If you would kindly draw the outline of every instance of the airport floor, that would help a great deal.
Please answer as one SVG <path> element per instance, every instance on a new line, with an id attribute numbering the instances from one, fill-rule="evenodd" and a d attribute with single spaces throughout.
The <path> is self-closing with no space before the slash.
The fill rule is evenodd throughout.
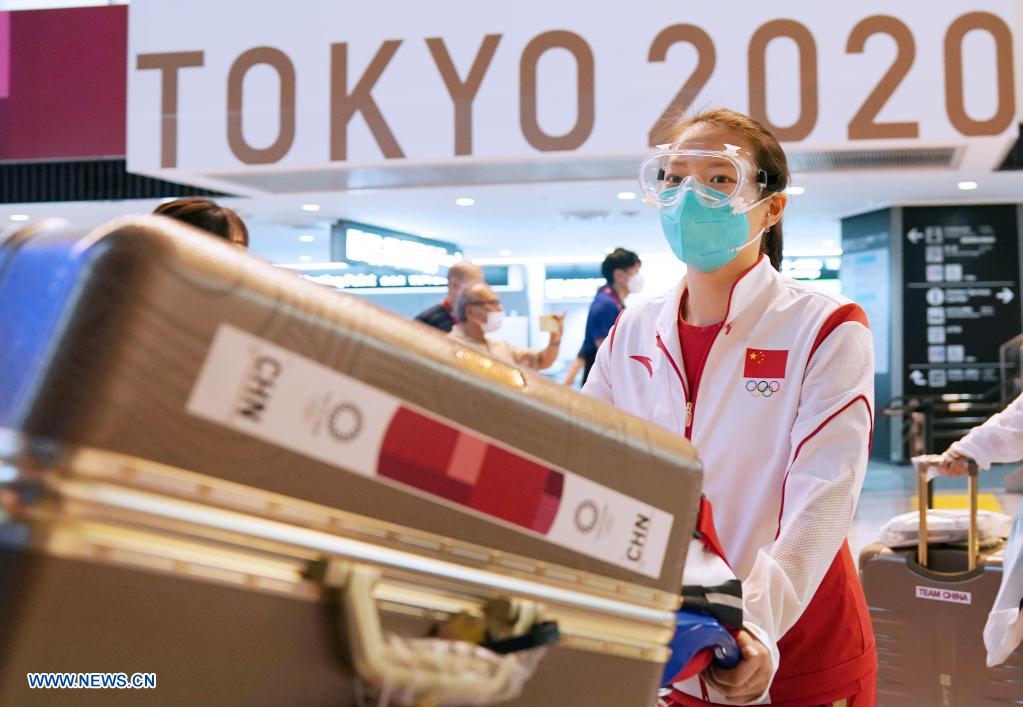
<path id="1" fill-rule="evenodd" d="M 857 558 L 861 549 L 877 540 L 879 528 L 893 516 L 917 509 L 916 480 L 910 466 L 871 461 L 849 539 L 853 557 Z M 979 497 L 979 508 L 1004 512 L 1013 518 L 1023 501 L 1023 468 L 1019 465 L 998 465 L 980 474 Z M 934 483 L 935 506 L 939 508 L 968 508 L 967 479 L 937 479 Z"/>

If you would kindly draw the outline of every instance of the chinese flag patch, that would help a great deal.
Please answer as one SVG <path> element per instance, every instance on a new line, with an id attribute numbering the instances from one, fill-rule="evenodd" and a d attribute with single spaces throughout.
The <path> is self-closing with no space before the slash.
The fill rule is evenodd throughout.
<path id="1" fill-rule="evenodd" d="M 744 378 L 785 378 L 788 350 L 781 350 L 747 349 L 745 355 Z"/>

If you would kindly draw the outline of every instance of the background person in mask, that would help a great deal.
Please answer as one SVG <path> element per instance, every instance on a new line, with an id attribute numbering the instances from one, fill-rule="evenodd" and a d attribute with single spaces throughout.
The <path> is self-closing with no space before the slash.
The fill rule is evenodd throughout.
<path id="1" fill-rule="evenodd" d="M 872 338 L 862 308 L 839 296 L 817 291 L 779 274 L 780 227 L 789 175 L 786 158 L 776 138 L 761 123 L 733 111 L 717 108 L 672 125 L 667 140 L 641 166 L 641 182 L 647 201 L 658 209 L 663 233 L 674 254 L 687 265 L 687 274 L 670 293 L 625 309 L 600 349 L 584 392 L 691 439 L 704 467 L 704 493 L 711 504 L 721 553 L 742 582 L 743 629 L 737 637 L 745 658 L 733 669 L 707 668 L 699 677 L 677 682 L 665 702 L 674 706 L 766 701 L 794 706 L 845 703 L 853 707 L 875 704 L 877 658 L 869 613 L 846 540 L 865 473 L 872 430 L 873 382 Z"/>
<path id="2" fill-rule="evenodd" d="M 499 297 L 490 286 L 483 282 L 476 282 L 464 287 L 455 304 L 455 314 L 459 322 L 453 327 L 450 336 L 484 349 L 491 354 L 523 367 L 535 370 L 542 370 L 551 366 L 557 358 L 563 329 L 564 314 L 553 315 L 558 324 L 558 331 L 550 334 L 549 344 L 545 349 L 537 351 L 519 348 L 504 340 L 487 338 L 486 334 L 498 331 L 503 319 L 503 310 Z"/>
<path id="3" fill-rule="evenodd" d="M 638 293 L 642 290 L 644 282 L 640 273 L 641 262 L 637 254 L 624 248 L 617 248 L 606 256 L 601 266 L 601 272 L 606 281 L 598 290 L 588 312 L 584 340 L 577 357 L 571 366 L 564 383 L 572 386 L 580 367 L 583 371 L 583 383 L 585 384 L 596 357 L 597 351 L 624 307 L 625 300 L 629 294 Z"/>
<path id="4" fill-rule="evenodd" d="M 484 275 L 480 267 L 469 261 L 460 261 L 449 268 L 447 276 L 448 284 L 448 294 L 442 302 L 421 312 L 414 319 L 444 332 L 449 333 L 458 320 L 454 315 L 454 306 L 460 292 L 468 283 L 484 280 Z"/>

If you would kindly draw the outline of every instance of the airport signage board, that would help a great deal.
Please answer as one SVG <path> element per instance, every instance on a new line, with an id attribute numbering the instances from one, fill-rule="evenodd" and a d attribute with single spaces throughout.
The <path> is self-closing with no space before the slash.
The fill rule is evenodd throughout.
<path id="1" fill-rule="evenodd" d="M 711 106 L 728 106 L 760 118 L 791 148 L 814 150 L 885 146 L 957 146 L 972 141 L 1017 135 L 1013 40 L 1014 6 L 1012 0 L 826 3 L 801 0 L 780 4 L 655 3 L 640 9 L 610 8 L 579 0 L 473 3 L 463 0 L 399 0 L 381 5 L 312 0 L 292 4 L 258 0 L 241 4 L 186 0 L 136 0 L 131 4 L 128 67 L 129 98 L 128 169 L 145 173 L 270 171 L 434 165 L 433 182 L 445 181 L 464 163 L 493 163 L 494 181 L 514 181 L 511 172 L 523 164 L 600 158 L 629 160 L 664 138 L 663 124 L 683 111 Z"/>
<path id="2" fill-rule="evenodd" d="M 448 285 L 446 275 L 434 275 L 417 272 L 400 271 L 388 268 L 377 268 L 364 265 L 347 267 L 342 263 L 322 263 L 282 266 L 295 272 L 300 276 L 315 283 L 340 290 L 351 290 L 381 292 L 406 292 L 427 290 L 445 293 Z M 508 266 L 485 266 L 484 271 L 485 280 L 497 291 L 508 291 L 510 282 Z"/>
<path id="3" fill-rule="evenodd" d="M 902 208 L 903 297 L 904 307 L 903 343 L 904 371 L 903 389 L 906 394 L 982 393 L 1000 385 L 999 346 L 1021 332 L 1019 230 L 1015 204 L 919 207 Z"/>
<path id="4" fill-rule="evenodd" d="M 456 244 L 395 231 L 365 224 L 342 220 L 333 224 L 331 231 L 331 256 L 333 261 L 364 264 L 375 267 L 422 273 L 433 276 L 441 276 L 441 284 L 446 286 L 446 273 L 448 268 L 464 258 L 461 248 Z"/>

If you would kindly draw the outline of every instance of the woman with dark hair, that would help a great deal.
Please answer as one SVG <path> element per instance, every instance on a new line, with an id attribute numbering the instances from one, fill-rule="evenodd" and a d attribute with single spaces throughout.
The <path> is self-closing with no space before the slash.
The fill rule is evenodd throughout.
<path id="1" fill-rule="evenodd" d="M 221 206 L 209 199 L 197 197 L 186 197 L 163 203 L 154 210 L 154 214 L 170 217 L 198 228 L 244 248 L 248 247 L 249 236 L 245 224 L 234 210 Z"/>
<path id="2" fill-rule="evenodd" d="M 712 507 L 719 543 L 712 544 L 742 582 L 742 629 L 737 635 L 744 659 L 733 669 L 708 667 L 697 677 L 675 681 L 666 705 L 694 705 L 769 702 L 794 707 L 844 702 L 857 707 L 875 704 L 876 652 L 869 614 L 846 539 L 866 471 L 873 420 L 873 355 L 871 335 L 863 311 L 850 301 L 780 276 L 781 223 L 789 174 L 784 153 L 776 138 L 760 123 L 734 111 L 719 109 L 702 113 L 673 126 L 670 145 L 659 146 L 641 166 L 641 182 L 647 201 L 658 209 L 663 233 L 674 254 L 687 265 L 686 275 L 671 293 L 625 309 L 600 349 L 584 392 L 690 438 L 704 465 L 704 492 Z"/>

